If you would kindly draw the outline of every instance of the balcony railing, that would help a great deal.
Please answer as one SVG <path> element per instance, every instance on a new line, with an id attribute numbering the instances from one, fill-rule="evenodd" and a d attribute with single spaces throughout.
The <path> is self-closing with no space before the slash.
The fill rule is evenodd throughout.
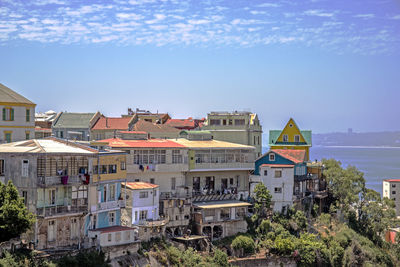
<path id="1" fill-rule="evenodd" d="M 151 227 L 162 226 L 166 225 L 169 221 L 169 218 L 167 217 L 165 218 L 161 218 L 157 220 L 148 219 L 146 220 L 140 220 L 135 224 L 142 226 Z"/>
<path id="2" fill-rule="evenodd" d="M 55 216 L 64 214 L 79 213 L 84 213 L 88 212 L 88 207 L 87 205 L 77 206 L 72 206 L 68 205 L 70 206 L 55 206 L 47 207 L 37 208 L 37 214 L 38 216 L 47 217 Z"/>
<path id="3" fill-rule="evenodd" d="M 195 202 L 210 201 L 229 200 L 237 200 L 238 198 L 238 194 L 204 194 L 206 195 L 199 194 L 195 194 L 195 192 L 194 191 L 192 201 Z"/>
<path id="4" fill-rule="evenodd" d="M 161 192 L 160 197 L 160 199 L 171 199 L 182 198 L 186 199 L 187 198 L 191 198 L 192 195 L 191 192 Z"/>
<path id="5" fill-rule="evenodd" d="M 86 177 L 83 175 L 68 175 L 64 176 L 57 176 L 41 177 L 37 177 L 37 181 L 38 185 L 44 186 L 59 185 L 67 185 L 80 184 L 84 184 L 86 181 Z"/>
<path id="6" fill-rule="evenodd" d="M 125 207 L 125 201 L 123 200 L 118 200 L 116 201 L 111 201 L 98 203 L 98 205 L 96 206 L 92 206 L 91 209 L 92 212 L 99 211 L 110 210 L 114 209 L 123 208 Z"/>
<path id="7" fill-rule="evenodd" d="M 250 170 L 254 169 L 254 163 L 252 162 L 243 162 L 245 163 L 239 162 L 233 162 L 229 163 L 225 162 L 222 162 L 218 163 L 196 163 L 194 168 L 191 169 L 213 169 L 211 170 L 218 169 L 243 169 Z"/>

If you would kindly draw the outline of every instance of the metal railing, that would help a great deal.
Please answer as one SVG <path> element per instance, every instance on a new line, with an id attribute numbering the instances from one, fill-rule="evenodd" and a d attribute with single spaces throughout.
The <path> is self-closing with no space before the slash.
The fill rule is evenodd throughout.
<path id="1" fill-rule="evenodd" d="M 125 201 L 123 200 L 117 200 L 115 201 L 111 201 L 98 203 L 97 208 L 99 210 L 106 210 L 118 208 L 124 208 L 125 206 Z"/>
<path id="2" fill-rule="evenodd" d="M 78 213 L 83 213 L 88 212 L 88 206 L 86 205 L 77 206 L 73 206 L 67 205 L 69 206 L 55 206 L 47 207 L 37 208 L 37 215 L 40 216 L 44 217 L 48 217 L 65 214 Z"/>
<path id="3" fill-rule="evenodd" d="M 79 184 L 83 184 L 86 179 L 84 175 L 67 175 L 65 176 L 57 176 L 41 177 L 37 177 L 37 181 L 38 185 L 46 186 L 55 185 L 66 185 Z"/>

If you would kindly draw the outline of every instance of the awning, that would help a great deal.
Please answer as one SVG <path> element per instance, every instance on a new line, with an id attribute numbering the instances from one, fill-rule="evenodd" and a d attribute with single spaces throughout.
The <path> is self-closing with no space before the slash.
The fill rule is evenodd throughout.
<path id="1" fill-rule="evenodd" d="M 222 201 L 218 201 L 202 202 L 194 202 L 193 205 L 198 208 L 205 209 L 225 208 L 236 207 L 244 207 L 251 206 L 251 204 L 246 202 L 234 200 L 226 200 Z"/>

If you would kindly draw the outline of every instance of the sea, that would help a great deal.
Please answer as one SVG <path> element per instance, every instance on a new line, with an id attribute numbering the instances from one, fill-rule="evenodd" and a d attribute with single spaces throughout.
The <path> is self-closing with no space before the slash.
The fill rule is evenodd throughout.
<path id="1" fill-rule="evenodd" d="M 378 192 L 382 195 L 382 180 L 390 178 L 396 178 L 400 179 L 400 147 L 365 147 L 343 146 L 315 146 L 310 148 L 310 161 L 333 158 L 341 162 L 343 167 L 346 167 L 350 165 L 354 166 L 364 173 L 364 177 L 366 181 L 366 186 Z M 268 148 L 263 148 L 263 150 L 268 150 Z"/>

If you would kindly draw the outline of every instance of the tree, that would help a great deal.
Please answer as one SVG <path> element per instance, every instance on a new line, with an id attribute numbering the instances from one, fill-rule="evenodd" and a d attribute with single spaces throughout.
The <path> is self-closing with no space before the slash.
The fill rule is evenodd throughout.
<path id="1" fill-rule="evenodd" d="M 10 180 L 6 185 L 0 183 L 0 242 L 7 241 L 11 239 L 19 236 L 30 228 L 34 222 L 35 218 L 33 214 L 29 212 L 24 204 L 23 198 L 20 197 L 16 188 Z"/>
<path id="2" fill-rule="evenodd" d="M 272 197 L 269 191 L 263 183 L 258 183 L 260 184 L 257 184 L 254 190 L 254 199 L 255 203 L 254 205 L 255 213 L 261 218 L 265 218 L 267 213 L 267 210 L 270 208 L 271 202 Z"/>

